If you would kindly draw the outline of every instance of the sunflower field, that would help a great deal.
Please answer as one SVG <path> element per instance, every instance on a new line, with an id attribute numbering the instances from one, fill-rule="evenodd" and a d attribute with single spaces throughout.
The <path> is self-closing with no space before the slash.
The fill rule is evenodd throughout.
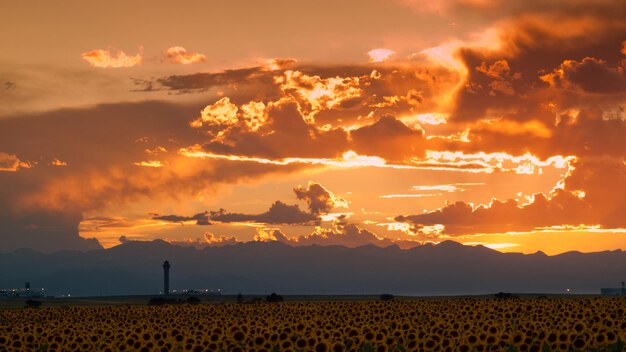
<path id="1" fill-rule="evenodd" d="M 145 306 L 70 307 L 0 310 L 0 351 L 283 351 L 581 351 L 626 351 L 622 341 L 626 341 L 626 298 L 534 299 L 495 299 L 457 298 L 451 299 L 333 302 L 299 302 L 235 304 L 219 304 Z"/>

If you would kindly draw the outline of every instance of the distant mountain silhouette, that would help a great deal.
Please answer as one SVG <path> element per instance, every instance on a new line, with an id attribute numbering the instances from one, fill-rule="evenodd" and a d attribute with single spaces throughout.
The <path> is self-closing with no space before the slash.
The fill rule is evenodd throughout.
<path id="1" fill-rule="evenodd" d="M 370 294 L 391 293 L 397 295 L 439 295 L 478 294 L 499 292 L 536 293 L 564 293 L 568 287 L 575 293 L 598 293 L 601 287 L 615 287 L 626 278 L 626 252 L 620 250 L 591 253 L 570 252 L 554 256 L 548 256 L 541 252 L 527 255 L 516 253 L 501 253 L 482 246 L 465 246 L 452 241 L 445 241 L 437 245 L 425 245 L 406 250 L 393 246 L 382 248 L 371 245 L 354 248 L 338 246 L 304 246 L 294 247 L 278 242 L 252 242 L 228 246 L 199 249 L 176 246 L 160 240 L 148 242 L 129 242 L 109 249 L 84 252 L 68 251 L 45 254 L 30 250 L 22 250 L 0 255 L 0 263 L 3 273 L 0 277 L 0 287 L 21 287 L 25 281 L 30 281 L 34 288 L 45 287 L 47 294 L 100 295 L 155 294 L 162 288 L 162 262 L 167 259 L 171 262 L 170 285 L 172 289 L 200 288 L 219 289 L 226 293 L 261 293 L 278 292 L 282 294 Z"/>

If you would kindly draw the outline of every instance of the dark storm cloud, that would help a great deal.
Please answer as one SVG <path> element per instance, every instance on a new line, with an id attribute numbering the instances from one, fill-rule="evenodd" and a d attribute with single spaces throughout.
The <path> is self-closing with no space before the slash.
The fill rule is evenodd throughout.
<path id="1" fill-rule="evenodd" d="M 236 222 L 255 222 L 269 224 L 296 224 L 300 225 L 307 224 L 315 224 L 319 222 L 319 217 L 313 214 L 301 210 L 298 205 L 289 205 L 277 200 L 270 207 L 268 211 L 260 214 L 251 214 L 229 213 L 223 211 L 211 212 L 211 219 L 217 221 L 225 223 Z"/>
<path id="2" fill-rule="evenodd" d="M 267 211 L 259 214 L 253 214 L 231 213 L 223 209 L 216 211 L 208 211 L 190 216 L 170 215 L 156 216 L 151 219 L 179 223 L 186 221 L 196 221 L 196 225 L 211 225 L 211 221 L 224 223 L 241 222 L 254 222 L 270 224 L 310 224 L 319 222 L 319 216 L 301 210 L 298 205 L 289 205 L 280 201 L 275 201 Z"/>
<path id="3" fill-rule="evenodd" d="M 195 221 L 197 225 L 211 225 L 210 220 L 209 222 L 210 216 L 209 212 L 205 212 L 194 214 L 196 215 L 190 216 L 166 215 L 161 215 L 153 217 L 154 220 L 161 220 L 169 222 L 181 223 L 187 221 Z"/>
<path id="4" fill-rule="evenodd" d="M 585 92 L 603 94 L 617 94 L 626 92 L 626 59 L 622 60 L 617 67 L 610 67 L 606 61 L 592 57 L 585 57 L 582 61 L 570 60 L 566 60 L 562 62 L 558 69 L 541 77 L 545 81 L 551 85 L 559 88 L 568 89 L 579 89 Z"/>
<path id="5" fill-rule="evenodd" d="M 78 225 L 84 212 L 144 199 L 175 198 L 222 184 L 255 177 L 272 172 L 291 172 L 299 167 L 294 165 L 279 167 L 271 165 L 254 165 L 236 162 L 189 159 L 177 154 L 178 148 L 203 141 L 206 137 L 188 125 L 189 116 L 194 116 L 200 108 L 155 102 L 104 105 L 82 109 L 67 109 L 38 114 L 24 115 L 0 120 L 0 151 L 9 156 L 18 154 L 20 162 L 28 161 L 32 167 L 14 172 L 0 172 L 0 211 L 2 218 L 0 225 L 0 250 L 6 251 L 22 247 L 30 247 L 48 251 L 65 248 L 92 248 L 92 241 L 88 243 L 78 236 Z M 137 166 L 137 162 L 150 161 L 157 157 L 164 167 L 149 167 Z M 65 167 L 50 166 L 55 159 L 68 163 Z M 155 155 L 147 152 L 159 147 L 168 151 Z"/>

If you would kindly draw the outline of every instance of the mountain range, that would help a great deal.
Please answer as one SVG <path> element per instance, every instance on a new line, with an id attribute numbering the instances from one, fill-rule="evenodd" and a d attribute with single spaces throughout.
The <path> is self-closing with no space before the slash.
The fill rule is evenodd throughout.
<path id="1" fill-rule="evenodd" d="M 158 294 L 163 288 L 163 263 L 166 259 L 171 263 L 170 284 L 171 289 L 207 289 L 227 293 L 266 294 L 272 292 L 283 294 L 373 294 L 389 293 L 397 295 L 464 295 L 503 292 L 528 293 L 599 293 L 601 287 L 619 287 L 620 281 L 626 281 L 626 252 L 621 250 L 590 253 L 570 252 L 552 256 L 539 252 L 533 254 L 503 253 L 481 246 L 467 246 L 451 241 L 405 249 L 394 246 L 383 248 L 371 245 L 352 248 L 337 246 L 291 246 L 277 242 L 252 242 L 200 249 L 173 245 L 161 240 L 127 242 L 112 248 L 87 251 L 62 251 L 46 254 L 27 249 L 0 254 L 0 288 L 22 287 L 26 281 L 31 282 L 33 290 L 44 288 L 47 295 L 97 296 L 106 295 Z"/>

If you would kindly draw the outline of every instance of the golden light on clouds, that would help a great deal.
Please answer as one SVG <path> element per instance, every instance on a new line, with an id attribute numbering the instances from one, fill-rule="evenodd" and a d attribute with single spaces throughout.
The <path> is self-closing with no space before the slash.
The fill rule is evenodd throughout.
<path id="1" fill-rule="evenodd" d="M 243 113 L 243 117 L 246 124 L 251 131 L 256 131 L 262 126 L 266 123 L 267 119 L 266 112 L 266 106 L 263 102 L 251 101 L 249 103 L 241 105 L 241 110 Z"/>
<path id="2" fill-rule="evenodd" d="M 0 172 L 4 171 L 7 172 L 15 172 L 21 169 L 27 169 L 33 167 L 33 164 L 29 162 L 20 160 L 16 155 L 8 154 L 9 153 L 0 152 Z"/>
<path id="3" fill-rule="evenodd" d="M 447 123 L 448 118 L 447 114 L 439 113 L 423 113 L 419 114 L 406 116 L 401 118 L 401 120 L 409 124 L 417 123 L 427 125 L 442 125 Z"/>
<path id="4" fill-rule="evenodd" d="M 396 54 L 396 52 L 392 50 L 384 48 L 378 48 L 376 49 L 371 50 L 366 54 L 368 54 L 370 63 L 378 63 L 386 61 Z"/>
<path id="5" fill-rule="evenodd" d="M 184 64 L 184 65 L 203 62 L 206 60 L 206 56 L 199 53 L 189 52 L 183 47 L 179 46 L 175 46 L 167 49 L 167 56 L 170 62 L 177 64 Z"/>
<path id="6" fill-rule="evenodd" d="M 50 165 L 55 166 L 59 166 L 61 167 L 69 165 L 66 163 L 68 162 L 62 161 L 60 160 L 55 158 L 50 164 Z"/>
<path id="7" fill-rule="evenodd" d="M 529 153 L 518 156 L 511 155 L 507 153 L 487 153 L 483 152 L 475 153 L 469 153 L 445 151 L 437 151 L 427 150 L 425 160 L 414 160 L 412 165 L 445 170 L 454 170 L 466 172 L 481 172 L 492 173 L 496 171 L 513 172 L 520 174 L 526 174 L 541 173 L 541 168 L 551 166 L 561 169 L 571 167 L 572 163 L 577 160 L 575 156 L 566 156 L 556 155 L 543 160 Z"/>
<path id="8" fill-rule="evenodd" d="M 146 161 L 134 162 L 134 165 L 138 166 L 156 168 L 160 168 L 164 166 L 165 165 L 164 162 L 156 160 L 149 160 L 151 161 Z"/>
<path id="9" fill-rule="evenodd" d="M 357 99 L 364 93 L 360 86 L 360 77 L 336 77 L 322 78 L 316 75 L 308 75 L 299 71 L 286 70 L 282 76 L 277 76 L 274 80 L 285 94 L 294 98 L 298 103 L 299 109 L 304 118 L 309 122 L 314 122 L 314 117 L 318 112 L 339 107 L 343 104 Z"/>
<path id="10" fill-rule="evenodd" d="M 374 156 L 367 156 L 359 155 L 353 151 L 348 151 L 342 154 L 341 158 L 291 158 L 273 159 L 252 157 L 236 155 L 225 155 L 206 152 L 197 147 L 191 147 L 189 148 L 181 148 L 178 154 L 192 158 L 217 159 L 234 161 L 251 162 L 262 164 L 279 165 L 302 164 L 328 166 L 344 168 L 365 167 L 393 168 L 400 169 L 409 169 L 413 167 L 407 165 L 399 165 L 389 164 L 382 158 Z"/>
<path id="11" fill-rule="evenodd" d="M 39 243 L 31 238 L 72 234 L 82 219 L 134 219 L 145 227 L 113 221 L 97 231 L 91 225 L 80 232 L 93 235 L 110 244 L 118 225 L 136 239 L 166 238 L 195 246 L 220 245 L 261 238 L 279 240 L 289 244 L 368 243 L 383 245 L 409 240 L 434 243 L 449 239 L 510 251 L 537 247 L 563 248 L 545 234 L 560 239 L 572 234 L 577 249 L 597 248 L 582 241 L 585 233 L 608 248 L 626 248 L 626 243 L 593 236 L 602 231 L 620 232 L 626 225 L 624 182 L 626 121 L 626 9 L 613 1 L 558 0 L 558 6 L 539 2 L 510 2 L 498 0 L 364 1 L 339 6 L 254 4 L 200 2 L 194 6 L 168 5 L 168 12 L 155 5 L 149 16 L 126 18 L 141 6 L 76 2 L 86 10 L 103 5 L 98 18 L 63 14 L 64 8 L 46 2 L 33 7 L 20 18 L 9 16 L 1 23 L 10 35 L 0 45 L 0 58 L 5 68 L 0 80 L 0 232 L 14 234 L 17 244 Z M 198 226 L 196 217 L 222 208 L 231 219 Z M 169 214 L 177 225 L 152 219 L 150 213 Z M 226 34 L 206 37 L 207 22 L 210 28 L 229 28 Z M 78 249 L 87 240 L 67 235 Z"/>
<path id="12" fill-rule="evenodd" d="M 271 71 L 276 71 L 287 68 L 294 65 L 299 61 L 293 58 L 274 58 L 272 59 L 271 59 L 266 62 L 265 69 Z"/>
<path id="13" fill-rule="evenodd" d="M 87 52 L 81 54 L 81 57 L 91 65 L 91 66 L 99 68 L 127 68 L 137 66 L 141 64 L 143 59 L 143 48 L 140 47 L 136 55 L 130 55 L 121 50 L 117 50 L 117 52 L 109 50 L 98 49 Z"/>
<path id="14" fill-rule="evenodd" d="M 224 97 L 219 100 L 213 104 L 206 106 L 201 112 L 201 117 L 202 122 L 211 125 L 224 125 L 235 124 L 238 120 L 237 115 L 238 109 L 236 105 L 232 103 L 228 97 Z"/>

